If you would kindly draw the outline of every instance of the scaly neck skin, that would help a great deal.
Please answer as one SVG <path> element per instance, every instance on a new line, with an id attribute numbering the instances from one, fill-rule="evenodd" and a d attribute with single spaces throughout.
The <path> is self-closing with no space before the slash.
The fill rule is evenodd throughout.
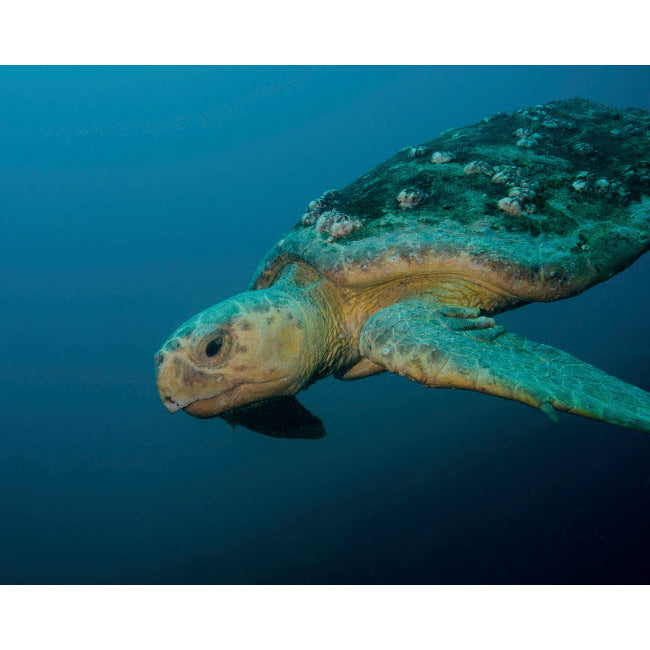
<path id="1" fill-rule="evenodd" d="M 359 338 L 362 327 L 370 316 L 383 308 L 409 296 L 422 295 L 436 302 L 480 308 L 487 314 L 497 313 L 511 307 L 512 297 L 501 294 L 496 290 L 469 281 L 442 275 L 416 276 L 407 281 L 403 278 L 370 287 L 348 288 L 337 286 L 305 264 L 294 263 L 287 266 L 276 283 L 264 291 L 277 292 L 290 300 L 301 313 L 305 328 L 300 375 L 297 381 L 298 391 L 317 380 L 331 374 L 340 376 L 361 359 L 359 348 Z"/>
<path id="2" fill-rule="evenodd" d="M 332 283 L 314 272 L 304 268 L 295 267 L 288 270 L 276 283 L 266 290 L 270 298 L 274 294 L 288 298 L 299 313 L 304 327 L 304 338 L 301 352 L 299 376 L 295 379 L 299 391 L 316 381 L 349 366 L 352 360 L 358 357 L 358 344 L 350 337 L 347 327 L 340 293 Z"/>

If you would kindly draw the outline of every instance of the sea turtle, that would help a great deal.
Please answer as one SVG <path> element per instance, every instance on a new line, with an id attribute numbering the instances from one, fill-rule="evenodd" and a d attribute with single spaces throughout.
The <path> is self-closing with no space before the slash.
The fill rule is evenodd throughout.
<path id="1" fill-rule="evenodd" d="M 468 389 L 520 401 L 538 408 L 555 420 L 557 410 L 650 432 L 650 394 L 556 349 L 507 332 L 492 319 L 493 315 L 536 301 L 547 302 L 571 297 L 623 270 L 648 249 L 650 242 L 650 117 L 645 110 L 612 108 L 583 99 L 570 99 L 491 116 L 474 125 L 443 132 L 437 139 L 404 149 L 339 192 L 332 190 L 311 202 L 306 213 L 259 264 L 248 290 L 201 312 L 178 328 L 156 354 L 157 383 L 162 401 L 171 413 L 181 409 L 199 418 L 218 416 L 270 435 L 319 437 L 323 426 L 291 397 L 317 380 L 332 374 L 342 380 L 362 378 L 388 370 L 430 387 Z"/>

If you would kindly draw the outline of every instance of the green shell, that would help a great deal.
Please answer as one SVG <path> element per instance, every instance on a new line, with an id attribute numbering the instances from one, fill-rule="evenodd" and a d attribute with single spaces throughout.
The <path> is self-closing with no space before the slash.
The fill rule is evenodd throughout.
<path id="1" fill-rule="evenodd" d="M 352 286 L 377 283 L 408 273 L 427 273 L 441 268 L 493 282 L 525 300 L 552 300 L 576 294 L 622 270 L 648 249 L 650 242 L 650 117 L 644 109 L 616 109 L 580 98 L 550 102 L 511 113 L 499 113 L 471 126 L 443 132 L 438 138 L 401 151 L 343 189 L 326 195 L 266 256 L 254 274 L 253 289 L 270 285 L 283 265 L 292 260 L 303 260 L 339 284 Z M 326 218 L 317 221 L 324 213 L 352 228 L 349 233 L 322 231 Z M 398 204 L 398 198 L 403 190 L 411 191 L 413 207 Z M 442 152 L 436 159 L 445 160 L 447 151 L 453 155 L 451 162 L 431 162 L 434 152 Z M 473 160 L 481 163 L 468 169 Z"/>

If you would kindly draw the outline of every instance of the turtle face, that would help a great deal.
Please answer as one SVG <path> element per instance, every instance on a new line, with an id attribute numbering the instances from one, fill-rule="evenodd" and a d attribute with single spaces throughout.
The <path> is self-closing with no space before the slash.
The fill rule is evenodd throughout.
<path id="1" fill-rule="evenodd" d="M 174 332 L 155 356 L 157 368 L 157 386 L 164 405 L 172 413 L 182 409 L 191 415 L 202 418 L 214 417 L 223 412 L 270 397 L 295 393 L 300 387 L 300 360 L 304 337 L 304 327 L 301 322 L 298 309 L 283 297 L 269 295 L 267 290 L 241 294 L 207 309 L 190 319 Z"/>

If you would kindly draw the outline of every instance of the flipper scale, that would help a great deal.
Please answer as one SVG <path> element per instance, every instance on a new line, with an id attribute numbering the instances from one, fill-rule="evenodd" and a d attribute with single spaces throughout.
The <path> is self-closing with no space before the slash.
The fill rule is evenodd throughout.
<path id="1" fill-rule="evenodd" d="M 557 410 L 640 430 L 650 432 L 650 393 L 607 374 L 603 371 L 553 347 L 531 341 L 519 335 L 508 333 L 499 325 L 490 325 L 485 317 L 452 312 L 449 308 L 440 309 L 427 298 L 408 300 L 391 305 L 369 319 L 361 332 L 360 349 L 365 357 L 389 370 L 427 386 L 472 390 L 522 402 L 538 408 L 553 419 Z M 448 322 L 459 318 L 464 319 L 461 329 Z"/>

